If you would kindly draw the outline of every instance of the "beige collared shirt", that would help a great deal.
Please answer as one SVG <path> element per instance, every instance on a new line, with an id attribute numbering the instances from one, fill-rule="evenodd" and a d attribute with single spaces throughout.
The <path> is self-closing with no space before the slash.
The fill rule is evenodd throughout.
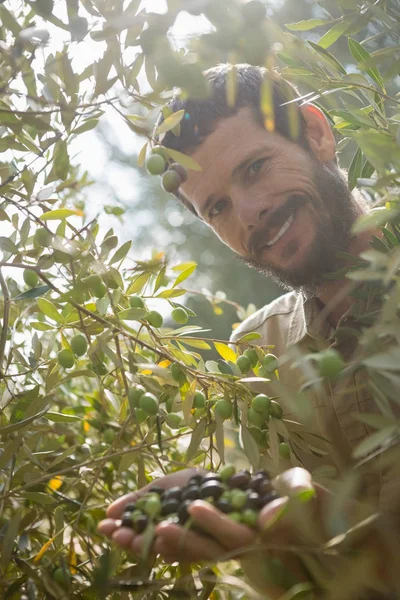
<path id="1" fill-rule="evenodd" d="M 294 461 L 312 472 L 315 480 L 334 488 L 334 478 L 353 466 L 356 462 L 352 456 L 353 451 L 361 441 L 374 431 L 356 418 L 358 414 L 378 412 L 370 391 L 365 373 L 362 369 L 335 386 L 319 379 L 315 363 L 311 358 L 312 353 L 331 346 L 338 347 L 346 361 L 350 359 L 356 347 L 356 339 L 350 326 L 357 328 L 357 311 L 363 310 L 359 303 L 355 303 L 343 316 L 335 330 L 324 315 L 322 303 L 316 298 L 305 300 L 301 293 L 291 292 L 278 298 L 249 317 L 234 330 L 230 341 L 236 341 L 248 332 L 258 332 L 262 337 L 252 343 L 264 346 L 271 345 L 271 350 L 279 359 L 279 381 L 253 384 L 254 389 L 275 396 L 279 396 L 295 456 Z M 379 500 L 385 477 L 376 465 L 369 464 L 360 470 L 360 485 L 374 506 Z M 315 379 L 314 385 L 303 388 L 304 382 Z M 289 464 L 283 464 L 278 468 L 288 468 Z"/>

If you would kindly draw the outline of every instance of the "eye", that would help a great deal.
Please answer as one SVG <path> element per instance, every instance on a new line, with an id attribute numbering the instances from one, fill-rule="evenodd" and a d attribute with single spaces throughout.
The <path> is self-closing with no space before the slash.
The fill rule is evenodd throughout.
<path id="1" fill-rule="evenodd" d="M 262 167 L 265 162 L 266 158 L 262 158 L 257 160 L 251 164 L 247 170 L 246 174 L 246 178 L 249 179 L 253 176 L 261 171 Z"/>
<path id="2" fill-rule="evenodd" d="M 226 205 L 227 201 L 223 199 L 221 199 L 216 202 L 210 210 L 207 217 L 212 218 L 218 216 L 222 212 Z"/>

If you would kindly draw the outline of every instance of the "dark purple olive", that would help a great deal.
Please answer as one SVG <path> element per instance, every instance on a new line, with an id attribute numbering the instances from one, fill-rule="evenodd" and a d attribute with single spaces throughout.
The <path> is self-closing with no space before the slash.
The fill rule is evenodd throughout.
<path id="1" fill-rule="evenodd" d="M 122 516 L 121 523 L 121 527 L 124 527 L 133 528 L 133 523 L 131 515 L 131 512 L 124 512 Z"/>
<path id="2" fill-rule="evenodd" d="M 262 506 L 264 506 L 268 504 L 274 500 L 278 498 L 279 498 L 279 494 L 275 491 L 270 491 L 270 492 L 262 496 L 261 497 Z"/>
<path id="3" fill-rule="evenodd" d="M 233 508 L 230 502 L 226 500 L 222 499 L 219 499 L 216 503 L 216 505 L 215 505 L 217 509 L 226 514 L 227 514 L 233 511 Z"/>
<path id="4" fill-rule="evenodd" d="M 203 479 L 203 475 L 199 474 L 196 474 L 191 477 L 188 482 L 188 486 L 194 484 L 199 485 L 202 483 Z"/>
<path id="5" fill-rule="evenodd" d="M 249 488 L 253 490 L 255 492 L 259 492 L 260 487 L 263 482 L 265 481 L 265 477 L 261 474 L 257 474 L 252 477 L 249 483 Z"/>
<path id="6" fill-rule="evenodd" d="M 202 483 L 205 483 L 211 480 L 212 481 L 216 480 L 217 481 L 221 481 L 220 475 L 216 473 L 208 473 L 202 477 Z"/>
<path id="7" fill-rule="evenodd" d="M 187 500 L 182 503 L 181 503 L 178 511 L 178 515 L 179 523 L 182 525 L 184 525 L 190 517 L 188 510 L 188 508 L 191 504 L 191 501 Z"/>
<path id="8" fill-rule="evenodd" d="M 259 496 L 263 496 L 273 491 L 274 491 L 274 489 L 270 480 L 264 480 L 260 485 L 258 491 L 258 493 L 261 495 Z"/>
<path id="9" fill-rule="evenodd" d="M 246 504 L 245 502 L 244 509 L 250 509 L 257 510 L 261 508 L 263 506 L 261 498 L 258 493 L 254 492 L 250 492 L 247 497 Z"/>
<path id="10" fill-rule="evenodd" d="M 133 528 L 137 534 L 141 534 L 146 528 L 148 524 L 148 518 L 145 514 L 136 518 L 133 523 Z"/>
<path id="11" fill-rule="evenodd" d="M 124 512 L 128 513 L 129 512 L 133 512 L 136 508 L 136 507 L 135 503 L 128 503 L 125 507 Z"/>
<path id="12" fill-rule="evenodd" d="M 262 475 L 264 478 L 269 479 L 270 479 L 270 474 L 264 469 L 259 469 L 261 470 L 257 470 L 254 474 L 254 476 Z"/>
<path id="13" fill-rule="evenodd" d="M 180 505 L 180 501 L 174 498 L 170 498 L 172 499 L 163 500 L 162 504 L 161 505 L 161 514 L 162 516 L 166 516 L 173 513 L 177 513 L 178 510 Z"/>
<path id="14" fill-rule="evenodd" d="M 209 480 L 202 484 L 199 490 L 199 495 L 202 499 L 211 497 L 216 500 L 220 497 L 225 490 L 225 486 L 218 481 L 214 480 Z"/>
<path id="15" fill-rule="evenodd" d="M 247 470 L 241 470 L 243 471 L 239 471 L 232 476 L 229 481 L 228 484 L 230 488 L 236 488 L 243 489 L 243 490 L 247 488 L 251 479 L 251 475 L 250 474 Z"/>
<path id="16" fill-rule="evenodd" d="M 181 498 L 182 501 L 189 500 L 195 500 L 199 498 L 200 497 L 199 492 L 199 487 L 196 485 L 191 485 L 184 489 L 183 489 L 182 493 Z"/>
<path id="17" fill-rule="evenodd" d="M 164 493 L 163 500 L 169 500 L 173 498 L 179 500 L 180 500 L 182 493 L 182 488 L 177 486 L 167 489 Z"/>
<path id="18" fill-rule="evenodd" d="M 165 491 L 162 487 L 158 486 L 153 486 L 149 489 L 149 493 L 155 493 L 162 497 L 164 496 Z"/>

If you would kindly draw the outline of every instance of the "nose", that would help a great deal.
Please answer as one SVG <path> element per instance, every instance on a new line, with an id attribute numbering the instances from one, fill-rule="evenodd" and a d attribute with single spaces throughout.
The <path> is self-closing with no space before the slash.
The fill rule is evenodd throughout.
<path id="1" fill-rule="evenodd" d="M 240 194 L 238 192 L 236 195 L 232 194 L 232 198 L 236 211 L 237 216 L 245 229 L 246 230 L 254 230 L 260 227 L 265 220 L 269 211 L 269 207 L 265 195 L 262 197 L 254 197 L 242 190 Z"/>

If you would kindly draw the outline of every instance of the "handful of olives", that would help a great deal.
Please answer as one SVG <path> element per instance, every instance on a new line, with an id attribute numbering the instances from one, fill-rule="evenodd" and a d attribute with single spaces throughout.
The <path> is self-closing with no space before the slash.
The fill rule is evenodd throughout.
<path id="1" fill-rule="evenodd" d="M 253 476 L 246 470 L 236 471 L 235 467 L 227 465 L 218 473 L 199 474 L 192 476 L 185 486 L 164 489 L 156 485 L 152 486 L 148 492 L 134 503 L 127 504 L 121 520 L 121 527 L 130 527 L 138 534 L 142 534 L 150 523 L 157 523 L 166 520 L 170 522 L 190 527 L 190 516 L 188 509 L 192 502 L 198 499 L 207 501 L 234 521 L 255 528 L 257 524 L 259 511 L 267 504 L 279 496 L 273 487 L 268 473 L 264 470 L 259 470 Z"/>

